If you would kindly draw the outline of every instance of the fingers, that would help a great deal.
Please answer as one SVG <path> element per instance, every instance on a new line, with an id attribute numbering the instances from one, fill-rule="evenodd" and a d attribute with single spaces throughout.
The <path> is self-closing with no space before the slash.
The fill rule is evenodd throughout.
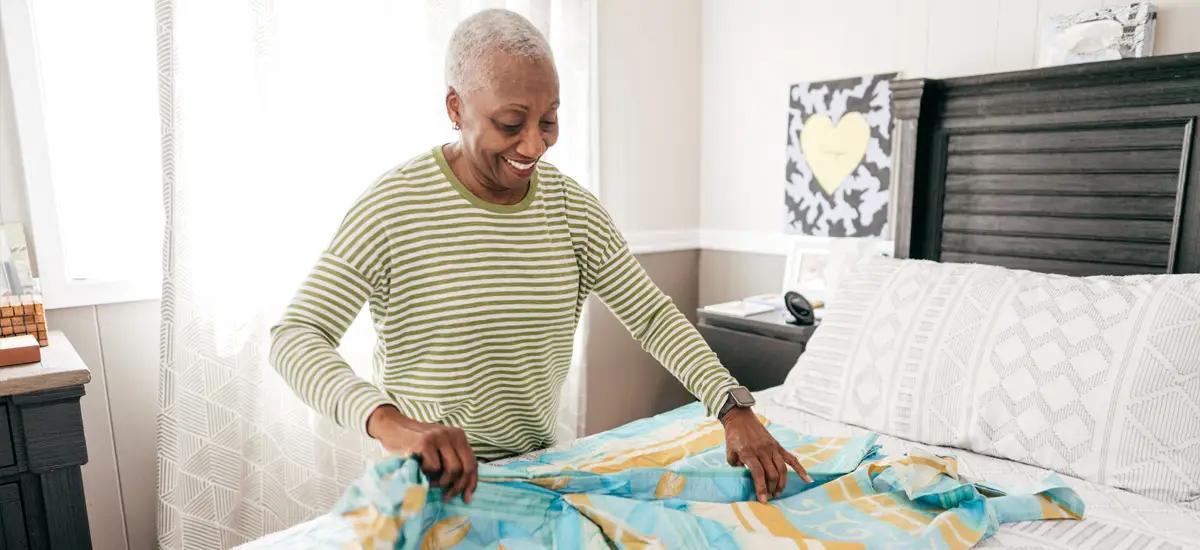
<path id="1" fill-rule="evenodd" d="M 760 503 L 766 503 L 768 498 L 767 493 L 764 468 L 756 456 L 747 456 L 742 459 L 751 474 L 756 495 Z"/>
<path id="2" fill-rule="evenodd" d="M 457 453 L 459 462 L 462 466 L 462 472 L 454 486 L 453 491 L 453 495 L 463 494 L 465 502 L 470 503 L 477 481 L 477 461 L 463 433 L 459 432 L 456 438 L 455 450 Z"/>
<path id="3" fill-rule="evenodd" d="M 416 452 L 420 456 L 421 462 L 422 470 L 426 475 L 431 477 L 441 471 L 442 463 L 439 453 L 436 447 L 426 449 L 421 449 Z"/>
<path id="4" fill-rule="evenodd" d="M 787 464 L 799 475 L 801 479 L 807 483 L 814 483 L 811 477 L 793 454 L 784 449 L 783 452 L 783 457 Z"/>
<path id="5" fill-rule="evenodd" d="M 443 489 L 443 502 L 448 503 L 461 494 L 467 503 L 470 503 L 477 485 L 478 462 L 466 438 L 465 433 L 460 430 L 449 430 L 427 436 L 427 452 L 422 453 L 423 463 L 422 469 L 430 478 L 434 485 Z"/>
<path id="6" fill-rule="evenodd" d="M 444 499 L 447 502 L 456 495 L 463 495 L 464 501 L 468 502 L 466 490 L 471 478 L 472 473 L 463 471 L 459 476 L 451 490 L 447 492 L 448 497 Z"/>
<path id="7" fill-rule="evenodd" d="M 456 491 L 456 485 L 463 473 L 463 467 L 453 444 L 449 441 L 445 441 L 439 447 L 438 451 L 441 455 L 443 468 L 437 484 L 444 490 L 443 497 L 443 501 L 447 503 L 458 494 Z"/>
<path id="8" fill-rule="evenodd" d="M 777 476 L 776 486 L 773 492 L 773 498 L 779 498 L 786 488 L 788 480 L 787 471 L 787 467 L 781 455 L 785 452 L 782 448 L 778 448 L 771 456 Z"/>
<path id="9" fill-rule="evenodd" d="M 773 453 L 763 450 L 758 452 L 756 457 L 763 468 L 765 476 L 765 484 L 767 499 L 769 500 L 775 498 L 779 484 L 780 471 L 776 468 Z"/>
<path id="10" fill-rule="evenodd" d="M 471 504 L 478 482 L 478 469 L 472 471 L 466 484 L 465 495 L 464 499 L 466 503 Z"/>

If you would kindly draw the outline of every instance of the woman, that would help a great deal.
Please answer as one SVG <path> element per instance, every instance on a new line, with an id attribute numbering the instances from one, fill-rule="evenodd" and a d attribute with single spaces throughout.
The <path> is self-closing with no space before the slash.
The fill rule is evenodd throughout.
<path id="1" fill-rule="evenodd" d="M 386 173 L 357 200 L 272 333 L 272 364 L 304 401 L 342 426 L 364 431 L 391 451 L 420 455 L 423 469 L 445 489 L 445 500 L 461 494 L 469 503 L 477 482 L 477 456 L 495 460 L 551 445 L 559 392 L 569 368 L 575 329 L 587 296 L 595 292 L 654 356 L 665 365 L 724 424 L 730 464 L 749 467 L 760 501 L 781 494 L 789 466 L 808 479 L 798 461 L 771 437 L 749 408 L 751 401 L 685 318 L 644 272 L 596 198 L 541 158 L 557 139 L 558 78 L 548 43 L 531 23 L 511 11 L 489 10 L 472 15 L 456 28 L 448 48 L 446 108 L 452 125 L 462 133 L 458 142 L 435 148 Z M 378 338 L 374 356 L 374 384 L 357 377 L 335 348 L 364 303 L 368 301 Z"/>

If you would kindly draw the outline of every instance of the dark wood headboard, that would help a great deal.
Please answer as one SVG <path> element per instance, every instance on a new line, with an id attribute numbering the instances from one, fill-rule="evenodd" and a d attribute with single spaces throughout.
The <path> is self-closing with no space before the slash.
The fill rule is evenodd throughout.
<path id="1" fill-rule="evenodd" d="M 919 79 L 898 81 L 892 86 L 897 140 L 894 238 L 897 256 L 951 262 L 970 262 L 1073 275 L 1200 272 L 1200 140 L 1196 136 L 1200 105 L 1200 52 L 943 80 Z"/>

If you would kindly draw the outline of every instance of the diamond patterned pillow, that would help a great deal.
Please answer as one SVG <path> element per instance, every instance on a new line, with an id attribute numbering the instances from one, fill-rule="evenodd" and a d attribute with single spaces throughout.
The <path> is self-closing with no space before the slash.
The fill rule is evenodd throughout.
<path id="1" fill-rule="evenodd" d="M 1066 277 L 991 266 L 877 258 L 863 262 L 845 276 L 819 327 L 785 383 L 785 403 L 820 416 L 926 444 L 958 447 L 1034 465 L 1200 510 L 1200 275 L 1156 275 L 1121 277 Z"/>

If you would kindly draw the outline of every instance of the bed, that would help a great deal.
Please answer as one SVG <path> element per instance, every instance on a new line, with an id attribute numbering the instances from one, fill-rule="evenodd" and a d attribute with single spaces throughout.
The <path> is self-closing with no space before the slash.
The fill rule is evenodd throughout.
<path id="1" fill-rule="evenodd" d="M 1089 548 L 1122 549 L 1186 549 L 1200 546 L 1200 513 L 1104 485 L 1067 477 L 1067 481 L 1087 503 L 1087 518 L 1078 522 L 1056 522 L 1036 521 L 1007 524 L 977 547 L 992 549 L 1066 549 Z M 326 515 L 239 547 L 243 550 L 331 550 L 340 549 L 354 534 L 349 524 L 339 516 Z M 758 412 L 774 421 L 807 433 L 844 437 L 864 434 L 867 430 L 802 412 L 779 402 L 787 402 L 781 395 L 780 387 L 756 393 L 759 403 Z M 958 457 L 960 467 L 967 475 L 1000 482 L 1034 482 L 1047 474 L 1044 469 L 961 450 L 920 445 L 920 447 L 952 453 Z M 884 435 L 878 439 L 883 454 L 891 456 L 903 455 L 918 443 Z M 542 451 L 512 460 L 530 460 L 547 451 Z M 565 445 L 553 450 L 561 450 L 571 446 Z"/>
<path id="2" fill-rule="evenodd" d="M 1200 53 L 943 80 L 918 79 L 895 82 L 893 94 L 897 146 L 893 225 L 896 258 L 931 262 L 921 269 L 947 280 L 972 278 L 985 292 L 991 279 L 987 267 L 1043 274 L 1051 287 L 1078 277 L 1200 273 L 1200 149 L 1195 122 L 1200 113 Z M 917 445 L 955 454 L 962 471 L 987 480 L 1030 482 L 1056 469 L 1087 505 L 1083 521 L 1037 521 L 1006 524 L 979 546 L 989 548 L 1200 548 L 1200 509 L 1188 460 L 1200 465 L 1200 377 L 1196 326 L 1200 303 L 1186 303 L 1200 286 L 1186 281 L 1172 296 L 1183 296 L 1183 305 L 1151 304 L 1179 317 L 1170 331 L 1154 335 L 1159 356 L 1174 358 L 1168 389 L 1155 390 L 1175 401 L 1150 404 L 1175 411 L 1176 439 L 1156 447 L 1165 461 L 1182 459 L 1182 470 L 1158 478 L 1135 468 L 1117 477 L 1103 468 L 1124 459 L 1100 453 L 1104 464 L 1092 464 L 1090 457 L 1050 469 L 1060 457 L 1005 445 L 980 434 L 980 426 L 966 426 L 964 432 L 940 437 L 928 422 L 893 414 L 846 413 L 847 393 L 853 372 L 828 374 L 829 364 L 852 361 L 818 345 L 806 352 L 786 385 L 758 393 L 758 412 L 772 421 L 809 434 L 848 436 L 874 431 L 885 455 L 902 455 Z M 244 550 L 339 548 L 353 533 L 342 519 L 331 514 L 242 546 Z M 903 401 L 939 384 L 936 367 L 897 362 L 896 392 L 895 412 L 916 407 Z M 831 343 L 850 342 L 862 327 L 847 320 L 875 316 L 865 308 L 816 331 Z M 970 302 L 945 283 L 946 296 L 926 296 L 926 313 L 934 316 L 945 303 Z M 1117 373 L 1113 396 L 1140 392 L 1141 377 Z M 1052 407 L 1063 392 L 1041 391 L 1023 406 Z M 942 272 L 932 262 L 980 267 L 983 274 Z M 1070 421 L 1033 419 L 1053 423 L 1062 439 L 1081 429 Z M 941 321 L 914 317 L 906 335 L 926 338 L 920 327 Z M 797 395 L 795 376 L 814 375 L 804 395 Z M 917 358 L 921 351 L 912 346 L 892 348 Z M 1021 373 L 993 380 L 1000 389 Z M 1098 406 L 1072 393 L 1080 407 Z M 1079 298 L 1065 290 L 1058 303 Z M 858 289 L 878 300 L 875 287 Z M 957 346 L 945 335 L 929 339 Z M 1007 425 L 1022 426 L 1023 415 Z M 1148 478 L 1151 489 L 1137 489 Z"/>

